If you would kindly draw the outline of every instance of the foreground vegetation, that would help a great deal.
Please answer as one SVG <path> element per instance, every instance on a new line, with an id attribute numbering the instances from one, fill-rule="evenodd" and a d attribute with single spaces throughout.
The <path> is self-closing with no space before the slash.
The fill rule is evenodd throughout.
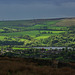
<path id="1" fill-rule="evenodd" d="M 62 62 L 59 63 L 57 68 L 53 68 L 52 63 L 54 62 L 49 60 L 44 60 L 40 59 L 42 60 L 37 59 L 33 59 L 19 58 L 14 58 L 4 57 L 0 57 L 0 75 L 75 75 L 75 63 L 63 63 L 62 65 Z M 71 64 L 69 67 L 68 64 Z"/>

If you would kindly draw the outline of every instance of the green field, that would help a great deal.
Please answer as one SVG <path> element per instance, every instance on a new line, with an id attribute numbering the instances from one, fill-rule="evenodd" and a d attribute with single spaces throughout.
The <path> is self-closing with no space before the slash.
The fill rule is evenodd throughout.
<path id="1" fill-rule="evenodd" d="M 25 35 L 29 35 L 34 37 L 35 35 L 39 33 L 39 31 L 21 31 L 23 32 L 19 32 L 7 33 L 1 33 L 1 35 L 8 36 L 18 36 Z"/>
<path id="2" fill-rule="evenodd" d="M 30 49 L 28 48 L 18 48 L 14 47 L 12 49 L 17 50 L 21 50 Z"/>
<path id="3" fill-rule="evenodd" d="M 37 30 L 33 31 L 25 31 L 19 32 L 7 33 L 1 33 L 0 35 L 7 36 L 15 36 L 28 35 L 34 37 L 38 34 L 42 35 L 40 36 L 42 36 L 46 35 L 44 36 L 48 35 L 47 36 L 60 34 L 61 33 L 66 32 L 64 31 L 46 31 L 44 30 L 40 31 L 41 32 L 52 32 L 52 34 L 42 34 L 38 33 L 40 32 Z"/>
<path id="4" fill-rule="evenodd" d="M 7 36 L 0 36 L 0 40 L 5 40 L 3 39 Z"/>
<path id="5" fill-rule="evenodd" d="M 0 29 L 0 32 L 5 31 L 2 29 Z"/>

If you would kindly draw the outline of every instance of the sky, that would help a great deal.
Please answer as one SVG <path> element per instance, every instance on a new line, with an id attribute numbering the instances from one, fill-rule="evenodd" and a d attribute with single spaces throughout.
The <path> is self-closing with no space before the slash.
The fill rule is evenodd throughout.
<path id="1" fill-rule="evenodd" d="M 75 0 L 0 0 L 0 20 L 21 20 L 36 19 L 46 19 L 55 18 L 70 17 L 75 17 Z"/>

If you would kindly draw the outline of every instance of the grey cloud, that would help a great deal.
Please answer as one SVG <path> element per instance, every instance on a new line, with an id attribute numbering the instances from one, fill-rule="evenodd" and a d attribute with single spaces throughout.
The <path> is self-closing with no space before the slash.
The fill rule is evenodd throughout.
<path id="1" fill-rule="evenodd" d="M 75 7 L 75 2 L 65 2 L 67 3 L 64 2 L 59 6 L 55 4 L 50 2 L 51 3 L 43 3 L 39 2 L 41 3 L 37 2 L 36 3 L 26 4 L 0 4 L 0 18 L 3 19 L 24 19 L 39 18 L 48 18 L 61 17 L 65 17 L 69 16 L 67 17 L 75 16 L 75 9 L 74 11 Z"/>

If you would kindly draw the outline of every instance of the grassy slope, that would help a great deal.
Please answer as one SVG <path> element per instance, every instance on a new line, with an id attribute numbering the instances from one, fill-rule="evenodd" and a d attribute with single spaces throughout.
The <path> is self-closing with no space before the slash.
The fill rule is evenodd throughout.
<path id="1" fill-rule="evenodd" d="M 75 26 L 75 19 L 64 19 L 59 22 L 54 25 L 56 26 Z"/>

